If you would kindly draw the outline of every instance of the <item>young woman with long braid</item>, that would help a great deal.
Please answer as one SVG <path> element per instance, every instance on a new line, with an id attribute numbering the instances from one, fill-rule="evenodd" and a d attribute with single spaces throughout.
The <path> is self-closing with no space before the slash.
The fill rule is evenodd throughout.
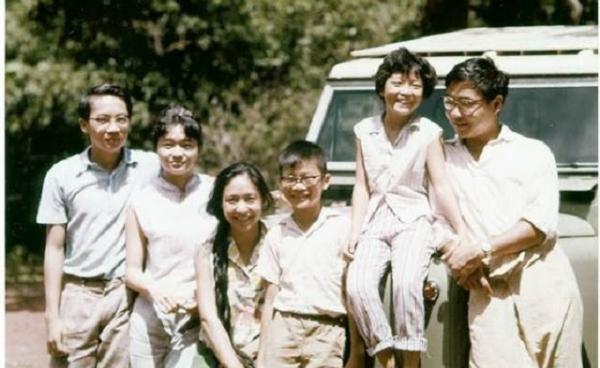
<path id="1" fill-rule="evenodd" d="M 261 219 L 262 212 L 271 206 L 273 201 L 264 179 L 257 168 L 248 163 L 235 163 L 226 168 L 217 175 L 207 209 L 218 221 L 216 233 L 212 238 L 199 248 L 195 259 L 198 291 L 198 307 L 201 320 L 203 337 L 212 350 L 218 361 L 225 367 L 253 367 L 258 350 L 261 310 L 264 298 L 264 290 L 261 280 L 255 269 L 266 228 Z"/>

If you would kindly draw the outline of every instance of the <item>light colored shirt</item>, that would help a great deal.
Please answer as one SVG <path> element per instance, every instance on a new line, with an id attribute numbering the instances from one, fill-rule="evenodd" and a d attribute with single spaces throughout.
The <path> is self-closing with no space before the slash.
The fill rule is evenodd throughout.
<path id="1" fill-rule="evenodd" d="M 165 180 L 162 176 L 157 176 L 146 186 L 132 196 L 131 207 L 135 214 L 140 227 L 147 240 L 145 267 L 144 272 L 150 275 L 153 280 L 161 286 L 174 291 L 175 296 L 187 301 L 194 302 L 196 286 L 194 258 L 197 247 L 204 243 L 214 230 L 217 221 L 205 211 L 213 185 L 213 178 L 205 175 L 196 174 L 188 182 L 183 193 L 179 188 Z"/>
<path id="2" fill-rule="evenodd" d="M 228 251 L 228 288 L 227 293 L 230 310 L 231 336 L 233 344 L 251 357 L 256 357 L 258 350 L 258 343 L 260 332 L 260 325 L 261 313 L 266 289 L 262 285 L 262 279 L 257 270 L 259 256 L 264 243 L 266 228 L 264 228 L 259 242 L 254 249 L 248 264 L 244 264 L 237 246 L 234 241 L 230 240 Z M 214 239 L 210 238 L 201 248 L 201 257 L 206 257 L 210 259 L 210 264 L 213 265 L 213 251 Z"/>
<path id="3" fill-rule="evenodd" d="M 342 290 L 342 280 L 345 263 L 342 258 L 342 249 L 350 230 L 350 222 L 349 218 L 330 208 L 323 208 L 314 224 L 304 233 L 289 214 L 272 227 L 266 236 L 265 243 L 258 264 L 258 272 L 267 281 L 280 287 L 274 301 L 274 309 L 281 311 L 317 315 L 339 316 L 346 313 Z"/>
<path id="4" fill-rule="evenodd" d="M 442 131 L 440 127 L 428 119 L 416 116 L 402 128 L 394 142 L 389 142 L 385 130 L 381 115 L 365 118 L 354 126 L 355 135 L 360 144 L 370 196 L 364 223 L 365 226 L 370 222 L 378 208 L 384 204 L 388 205 L 396 216 L 404 223 L 409 223 L 422 216 L 430 216 L 431 210 L 429 205 L 427 187 L 426 162 L 428 148 L 432 141 L 440 138 Z"/>
<path id="5" fill-rule="evenodd" d="M 519 356 L 528 356 L 539 362 L 548 362 L 563 354 L 580 354 L 578 347 L 582 337 L 572 331 L 580 330 L 582 308 L 581 301 L 574 275 L 566 255 L 556 243 L 559 199 L 558 182 L 554 156 L 548 147 L 540 141 L 524 137 L 503 125 L 498 137 L 485 146 L 478 161 L 474 160 L 460 139 L 454 139 L 446 144 L 446 167 L 470 236 L 474 239 L 481 240 L 504 233 L 521 220 L 529 222 L 546 235 L 543 242 L 512 255 L 495 257 L 490 264 L 490 277 L 494 293 L 491 298 L 481 290 L 473 290 L 470 295 L 469 313 L 471 339 L 473 346 L 471 358 L 478 366 L 498 367 L 498 354 L 502 354 L 500 349 L 494 349 L 499 344 L 515 353 L 501 358 L 517 360 Z M 572 340 L 576 346 L 570 351 L 555 352 L 556 346 L 564 346 L 564 340 Z M 516 343 L 513 347 L 508 340 L 494 341 L 494 336 L 511 336 L 517 333 L 521 338 L 514 337 Z M 509 366 L 528 366 L 524 362 Z M 526 348 L 524 354 L 516 354 Z"/>
<path id="6" fill-rule="evenodd" d="M 469 152 L 459 139 L 453 139 L 445 145 L 448 174 L 458 201 L 460 209 L 471 238 L 477 240 L 485 240 L 492 236 L 502 234 L 522 219 L 531 223 L 546 235 L 543 245 L 532 249 L 545 251 L 554 246 L 557 236 L 559 194 L 555 161 L 552 152 L 543 142 L 525 137 L 512 131 L 508 126 L 503 125 L 497 138 L 489 142 L 485 147 L 478 161 L 474 160 Z M 514 255 L 496 257 L 490 265 L 492 276 L 507 276 L 516 265 L 535 261 L 539 256 L 538 252 L 524 251 Z"/>
<path id="7" fill-rule="evenodd" d="M 156 176 L 160 168 L 157 156 L 153 153 L 136 150 L 124 149 L 121 161 L 114 170 L 109 172 L 90 160 L 90 146 L 83 152 L 56 163 L 46 174 L 36 220 L 40 224 L 66 224 L 66 245 L 63 272 L 74 276 L 107 279 L 124 276 L 125 272 L 125 219 L 131 193 L 145 184 L 152 176 Z"/>

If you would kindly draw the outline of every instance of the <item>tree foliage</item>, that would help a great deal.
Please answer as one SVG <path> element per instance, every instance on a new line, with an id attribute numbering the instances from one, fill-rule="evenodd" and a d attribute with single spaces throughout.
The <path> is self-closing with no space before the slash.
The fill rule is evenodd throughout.
<path id="1" fill-rule="evenodd" d="M 54 161 L 80 151 L 86 144 L 77 127 L 76 107 L 80 94 L 90 86 L 108 81 L 128 86 L 134 99 L 133 129 L 130 138 L 131 146 L 151 149 L 148 129 L 159 110 L 172 103 L 180 103 L 190 108 L 203 124 L 205 140 L 200 162 L 201 169 L 213 174 L 230 162 L 243 159 L 256 163 L 271 180 L 276 176 L 276 157 L 281 148 L 292 139 L 303 137 L 315 107 L 320 89 L 332 64 L 349 58 L 351 50 L 466 26 L 486 24 L 485 9 L 499 2 L 492 0 L 469 1 L 427 0 L 390 2 L 377 0 L 145 0 L 8 0 L 6 6 L 6 98 L 7 245 L 23 244 L 30 249 L 40 249 L 42 230 L 33 224 L 44 173 Z M 459 21 L 447 22 L 448 14 L 438 9 L 450 9 Z"/>

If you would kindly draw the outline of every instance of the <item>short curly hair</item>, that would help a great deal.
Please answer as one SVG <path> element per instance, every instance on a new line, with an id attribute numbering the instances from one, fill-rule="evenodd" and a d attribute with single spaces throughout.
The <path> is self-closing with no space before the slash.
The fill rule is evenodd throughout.
<path id="1" fill-rule="evenodd" d="M 459 82 L 468 81 L 474 85 L 482 94 L 488 103 L 500 94 L 505 99 L 508 94 L 509 76 L 505 73 L 497 68 L 494 62 L 491 58 L 483 57 L 477 57 L 468 59 L 454 66 L 446 77 L 445 82 L 446 87 L 455 82 Z"/>
<path id="2" fill-rule="evenodd" d="M 437 75 L 433 66 L 424 58 L 412 53 L 403 46 L 385 56 L 375 75 L 375 86 L 377 94 L 381 96 L 384 90 L 386 81 L 395 73 L 409 74 L 413 72 L 419 75 L 423 84 L 423 97 L 426 98 L 431 95 L 435 87 L 437 80 Z"/>

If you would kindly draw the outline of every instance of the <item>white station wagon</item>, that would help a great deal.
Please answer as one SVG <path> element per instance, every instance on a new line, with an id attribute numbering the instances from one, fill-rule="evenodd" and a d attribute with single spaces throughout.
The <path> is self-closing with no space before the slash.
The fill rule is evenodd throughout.
<path id="1" fill-rule="evenodd" d="M 426 57 L 435 68 L 440 79 L 432 96 L 424 101 L 418 112 L 443 126 L 446 139 L 454 135 L 445 117 L 442 102 L 444 78 L 454 65 L 470 57 L 486 55 L 493 58 L 498 67 L 510 76 L 510 90 L 501 118 L 515 131 L 544 141 L 553 151 L 556 157 L 559 176 L 560 195 L 559 244 L 568 255 L 575 271 L 584 303 L 584 366 L 597 367 L 597 265 L 598 243 L 597 235 L 598 111 L 598 26 L 537 26 L 535 27 L 473 28 L 415 39 L 352 52 L 350 60 L 337 64 L 331 69 L 307 134 L 307 139 L 318 143 L 329 155 L 328 167 L 333 177 L 332 185 L 325 195 L 330 205 L 349 206 L 355 172 L 353 126 L 363 118 L 380 113 L 383 107 L 374 89 L 373 77 L 384 56 L 401 46 Z M 466 321 L 466 294 L 450 280 L 444 265 L 434 259 L 424 291 L 428 306 L 428 353 L 422 355 L 422 367 L 463 367 L 467 365 L 469 348 Z M 384 288 L 385 299 L 389 304 L 389 288 Z"/>

